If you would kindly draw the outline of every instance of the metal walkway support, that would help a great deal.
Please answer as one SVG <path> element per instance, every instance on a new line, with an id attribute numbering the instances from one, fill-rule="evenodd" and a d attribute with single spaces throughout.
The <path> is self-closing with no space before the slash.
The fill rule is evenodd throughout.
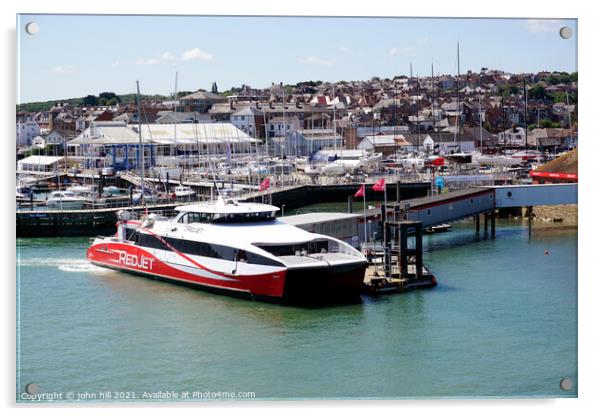
<path id="1" fill-rule="evenodd" d="M 384 221 L 383 228 L 384 264 L 385 277 L 396 277 L 403 280 L 412 279 L 421 279 L 424 277 L 423 268 L 423 231 L 422 222 L 418 221 L 413 221 L 404 220 L 400 221 Z M 414 237 L 415 243 L 413 249 L 409 246 L 408 242 L 411 233 Z"/>

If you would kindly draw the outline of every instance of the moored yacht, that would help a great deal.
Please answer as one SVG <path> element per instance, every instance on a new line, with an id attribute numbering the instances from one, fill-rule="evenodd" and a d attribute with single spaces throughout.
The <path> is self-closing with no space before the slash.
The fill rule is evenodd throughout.
<path id="1" fill-rule="evenodd" d="M 46 205 L 52 209 L 79 209 L 83 208 L 87 201 L 86 198 L 82 197 L 71 191 L 55 191 L 50 193 L 47 199 Z"/>
<path id="2" fill-rule="evenodd" d="M 329 236 L 311 233 L 280 221 L 275 217 L 279 208 L 265 204 L 237 202 L 233 200 L 224 200 L 220 197 L 217 201 L 177 207 L 177 217 L 169 219 L 152 214 L 142 221 L 131 221 L 122 213 L 115 236 L 96 238 L 87 253 L 88 260 L 97 265 L 190 285 L 209 290 L 256 299 L 280 302 L 305 302 L 330 300 L 337 297 L 358 294 L 362 286 L 367 263 L 365 257 L 350 245 Z"/>

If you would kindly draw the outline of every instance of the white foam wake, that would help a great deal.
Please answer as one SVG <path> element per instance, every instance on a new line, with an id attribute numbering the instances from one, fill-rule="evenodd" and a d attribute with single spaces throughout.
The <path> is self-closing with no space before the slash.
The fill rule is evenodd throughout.
<path id="1" fill-rule="evenodd" d="M 62 271 L 76 273 L 105 273 L 110 272 L 110 269 L 103 268 L 92 264 L 86 259 L 53 258 L 52 258 L 28 258 L 24 259 L 17 260 L 17 267 L 55 267 Z"/>

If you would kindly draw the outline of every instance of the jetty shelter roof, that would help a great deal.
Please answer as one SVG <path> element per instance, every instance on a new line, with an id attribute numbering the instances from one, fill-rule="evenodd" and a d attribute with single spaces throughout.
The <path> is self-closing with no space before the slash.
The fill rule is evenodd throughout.
<path id="1" fill-rule="evenodd" d="M 19 161 L 20 164 L 27 165 L 51 165 L 64 159 L 61 155 L 60 157 L 54 156 L 41 156 L 43 155 L 37 156 L 33 155 L 25 158 Z"/>

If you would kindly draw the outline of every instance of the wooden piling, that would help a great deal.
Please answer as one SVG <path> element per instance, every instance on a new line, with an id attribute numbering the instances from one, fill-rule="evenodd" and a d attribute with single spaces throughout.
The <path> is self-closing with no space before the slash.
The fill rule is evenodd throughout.
<path id="1" fill-rule="evenodd" d="M 423 236 L 422 230 L 422 226 L 416 226 L 415 231 L 415 271 L 416 279 L 422 279 L 423 275 L 423 253 L 422 234 Z"/>
<path id="2" fill-rule="evenodd" d="M 408 232 L 407 225 L 400 223 L 398 228 L 399 232 L 398 245 L 399 249 L 398 260 L 398 266 L 400 273 L 400 279 L 408 279 L 408 269 L 407 254 L 408 250 L 407 246 Z"/>
<path id="3" fill-rule="evenodd" d="M 486 213 L 484 213 L 484 236 L 487 236 L 488 230 L 488 214 Z"/>

